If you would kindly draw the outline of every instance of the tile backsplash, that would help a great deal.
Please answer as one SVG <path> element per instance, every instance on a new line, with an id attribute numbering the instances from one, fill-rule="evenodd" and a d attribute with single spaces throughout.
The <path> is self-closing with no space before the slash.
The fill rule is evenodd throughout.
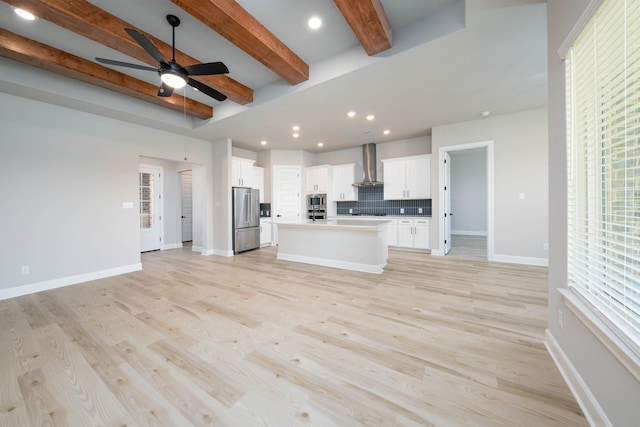
<path id="1" fill-rule="evenodd" d="M 383 186 L 376 186 L 374 187 L 358 187 L 358 201 L 353 201 L 337 202 L 337 215 L 344 215 L 355 214 L 360 215 L 374 215 L 379 214 L 398 216 L 431 216 L 431 199 L 405 200 L 383 200 Z M 418 213 L 421 208 L 423 213 Z M 402 208 L 404 213 L 400 213 Z"/>

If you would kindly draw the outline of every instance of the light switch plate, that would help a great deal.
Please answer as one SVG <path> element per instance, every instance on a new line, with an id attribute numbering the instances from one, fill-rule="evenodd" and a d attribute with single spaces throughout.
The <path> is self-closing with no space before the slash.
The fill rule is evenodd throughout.
<path id="1" fill-rule="evenodd" d="M 123 202 L 122 207 L 124 209 L 133 209 L 133 202 Z"/>

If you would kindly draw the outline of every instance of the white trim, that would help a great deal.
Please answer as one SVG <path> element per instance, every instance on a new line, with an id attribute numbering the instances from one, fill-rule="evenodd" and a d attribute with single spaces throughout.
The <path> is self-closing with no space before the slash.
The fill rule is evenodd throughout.
<path id="1" fill-rule="evenodd" d="M 546 340 L 543 342 L 554 362 L 568 386 L 590 425 L 595 426 L 613 426 L 599 404 L 571 362 L 549 330 L 545 331 Z"/>
<path id="2" fill-rule="evenodd" d="M 563 42 L 558 49 L 558 56 L 563 59 L 571 46 L 598 9 L 604 0 L 591 0 Z"/>
<path id="3" fill-rule="evenodd" d="M 549 262 L 548 258 L 528 257 L 520 256 L 502 255 L 494 254 L 493 259 L 491 260 L 498 262 L 509 263 L 530 265 L 537 266 L 543 266 L 548 267 Z"/>
<path id="4" fill-rule="evenodd" d="M 486 148 L 487 176 L 487 260 L 491 261 L 495 260 L 494 247 L 494 192 L 493 188 L 494 184 L 494 140 L 463 144 L 440 147 L 438 153 L 437 167 L 438 175 L 438 197 L 439 197 L 437 218 L 438 226 L 438 241 L 435 247 L 431 248 L 431 254 L 435 256 L 444 256 L 444 184 L 445 180 L 444 173 L 444 159 L 445 153 L 449 152 L 480 148 Z"/>
<path id="5" fill-rule="evenodd" d="M 637 347 L 632 341 L 627 342 L 619 336 L 622 332 L 618 332 L 616 327 L 605 317 L 601 319 L 597 312 L 591 309 L 589 301 L 575 289 L 559 288 L 558 290 L 561 295 L 564 304 L 576 317 L 626 369 L 639 383 L 640 381 L 640 357 L 636 352 Z"/>
<path id="6" fill-rule="evenodd" d="M 234 256 L 233 250 L 227 250 L 211 249 L 202 252 L 202 255 L 214 255 L 228 257 Z"/>
<path id="7" fill-rule="evenodd" d="M 161 250 L 166 250 L 182 248 L 184 244 L 180 243 L 171 243 L 173 244 L 162 245 Z"/>
<path id="8" fill-rule="evenodd" d="M 477 236 L 487 236 L 487 231 L 482 231 L 462 230 L 452 230 L 451 233 L 453 235 L 458 235 Z"/>
<path id="9" fill-rule="evenodd" d="M 386 263 L 381 265 L 375 266 L 367 264 L 340 261 L 331 259 L 327 259 L 288 254 L 278 251 L 277 259 L 281 260 L 290 261 L 336 268 L 362 272 L 378 274 L 381 274 Z"/>
<path id="10" fill-rule="evenodd" d="M 200 246 L 192 245 L 192 251 L 196 252 L 200 252 L 201 253 L 202 251 L 202 247 Z"/>
<path id="11" fill-rule="evenodd" d="M 31 284 L 12 287 L 0 290 L 0 300 L 7 299 L 30 294 L 81 283 L 119 275 L 142 270 L 142 263 L 134 264 L 103 270 L 55 279 Z"/>

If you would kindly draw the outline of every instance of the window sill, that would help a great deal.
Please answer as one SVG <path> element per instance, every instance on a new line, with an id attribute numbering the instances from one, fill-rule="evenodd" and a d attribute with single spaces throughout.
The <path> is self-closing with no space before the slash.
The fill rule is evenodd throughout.
<path id="1" fill-rule="evenodd" d="M 577 318 L 605 347 L 631 374 L 640 383 L 640 357 L 637 349 L 633 348 L 633 344 L 626 342 L 618 336 L 619 333 L 613 325 L 610 325 L 599 317 L 590 306 L 590 304 L 576 291 L 570 288 L 558 289 L 562 297 L 564 304 Z"/>

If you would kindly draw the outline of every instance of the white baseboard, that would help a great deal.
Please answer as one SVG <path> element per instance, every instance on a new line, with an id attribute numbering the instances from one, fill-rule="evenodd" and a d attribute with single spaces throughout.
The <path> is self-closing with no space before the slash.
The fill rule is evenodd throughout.
<path id="1" fill-rule="evenodd" d="M 171 244 L 163 245 L 161 248 L 161 250 L 165 250 L 181 248 L 183 247 L 183 244 L 181 243 L 173 243 Z"/>
<path id="2" fill-rule="evenodd" d="M 211 253 L 211 255 L 215 255 L 220 256 L 230 257 L 234 255 L 233 250 L 225 250 L 213 249 Z"/>
<path id="3" fill-rule="evenodd" d="M 7 299 L 39 292 L 67 286 L 104 278 L 142 270 L 142 263 L 138 263 L 130 265 L 103 270 L 77 275 L 60 278 L 31 284 L 18 286 L 0 290 L 0 300 Z"/>
<path id="4" fill-rule="evenodd" d="M 502 255 L 494 254 L 488 259 L 491 261 L 520 264 L 539 266 L 548 266 L 549 262 L 547 258 L 527 257 L 518 256 Z"/>
<path id="5" fill-rule="evenodd" d="M 481 231 L 461 230 L 451 230 L 451 234 L 454 235 L 459 235 L 478 236 L 487 236 L 487 231 Z"/>
<path id="6" fill-rule="evenodd" d="M 549 330 L 547 329 L 545 334 L 546 338 L 544 344 L 559 370 L 590 425 L 593 426 L 612 426 L 610 421 L 585 383 L 582 379 L 577 371 Z"/>
<path id="7" fill-rule="evenodd" d="M 376 266 L 367 264 L 340 261 L 336 260 L 310 257 L 291 254 L 285 254 L 278 251 L 277 259 L 296 262 L 318 265 L 355 271 L 378 274 L 382 274 L 385 264 Z"/>
<path id="8" fill-rule="evenodd" d="M 197 252 L 202 252 L 202 248 L 201 246 L 197 246 L 193 245 L 192 247 L 192 251 Z"/>

